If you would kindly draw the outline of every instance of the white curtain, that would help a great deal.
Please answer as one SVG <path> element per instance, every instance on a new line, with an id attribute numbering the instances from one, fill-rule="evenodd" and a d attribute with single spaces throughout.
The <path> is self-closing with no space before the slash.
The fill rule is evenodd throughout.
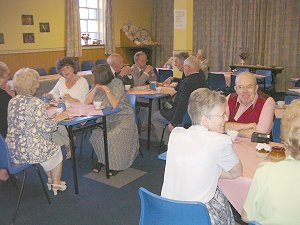
<path id="1" fill-rule="evenodd" d="M 70 57 L 81 57 L 82 55 L 81 37 L 80 26 L 79 5 L 79 0 L 67 0 L 66 3 L 66 18 L 67 22 L 66 27 L 66 55 Z"/>
<path id="2" fill-rule="evenodd" d="M 166 61 L 173 55 L 174 30 L 174 0 L 153 0 L 153 16 L 152 29 L 152 33 L 154 40 L 159 42 L 159 46 L 154 48 L 154 52 L 152 61 L 155 66 L 159 67 L 163 66 Z"/>
<path id="3" fill-rule="evenodd" d="M 238 56 L 241 48 L 248 48 L 250 55 L 245 64 L 272 66 L 274 65 L 284 67 L 282 74 L 278 75 L 276 89 L 278 91 L 284 91 L 292 85 L 288 81 L 290 77 L 299 77 L 300 65 L 300 1 L 296 0 L 212 0 L 194 0 L 193 29 L 193 52 L 200 48 L 206 50 L 210 64 L 210 71 L 228 71 L 231 64 L 239 64 L 240 60 Z"/>
<path id="4" fill-rule="evenodd" d="M 115 52 L 115 43 L 114 26 L 112 12 L 112 0 L 106 0 L 105 3 L 105 17 L 104 15 L 105 21 L 105 38 L 104 42 L 105 48 L 105 54 L 110 54 Z"/>

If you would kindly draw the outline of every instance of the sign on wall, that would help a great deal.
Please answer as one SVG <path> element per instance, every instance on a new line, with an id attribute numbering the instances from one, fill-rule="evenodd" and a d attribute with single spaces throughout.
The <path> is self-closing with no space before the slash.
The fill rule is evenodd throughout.
<path id="1" fill-rule="evenodd" d="M 187 13 L 186 9 L 178 9 L 174 10 L 174 29 L 186 29 L 187 17 L 186 18 Z"/>

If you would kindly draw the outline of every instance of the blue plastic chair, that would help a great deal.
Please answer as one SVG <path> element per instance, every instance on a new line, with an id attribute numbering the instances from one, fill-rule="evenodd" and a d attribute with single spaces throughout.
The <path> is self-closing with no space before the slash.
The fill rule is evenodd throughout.
<path id="1" fill-rule="evenodd" d="M 281 143 L 280 131 L 281 127 L 281 119 L 279 118 L 275 118 L 274 121 L 272 131 L 272 138 L 274 142 Z"/>
<path id="2" fill-rule="evenodd" d="M 55 66 L 51 67 L 50 68 L 49 73 L 50 75 L 57 74 L 58 74 L 57 67 Z"/>
<path id="3" fill-rule="evenodd" d="M 257 79 L 257 80 L 259 87 L 263 88 L 265 90 L 270 89 L 272 86 L 272 74 L 271 70 L 256 70 L 256 72 L 254 73 L 265 76 L 265 78 L 263 79 Z"/>
<path id="4" fill-rule="evenodd" d="M 36 68 L 34 69 L 38 72 L 40 76 L 44 76 L 48 74 L 47 73 L 45 69 L 43 68 Z"/>
<path id="5" fill-rule="evenodd" d="M 241 73 L 244 72 L 249 72 L 250 71 L 249 68 L 237 68 L 233 70 L 232 71 L 235 76 L 236 76 Z"/>
<path id="6" fill-rule="evenodd" d="M 209 215 L 208 210 L 204 204 L 200 202 L 194 202 L 180 201 L 164 198 L 153 193 L 141 187 L 138 191 L 140 196 L 141 204 L 140 218 L 139 225 L 209 225 L 211 224 Z"/>
<path id="7" fill-rule="evenodd" d="M 295 87 L 300 87 L 300 80 L 298 80 L 297 82 L 296 80 Z"/>
<path id="8" fill-rule="evenodd" d="M 208 77 L 207 81 L 209 89 L 211 90 L 222 91 L 227 91 L 226 83 L 224 74 L 220 74 L 208 73 Z"/>
<path id="9" fill-rule="evenodd" d="M 284 97 L 285 104 L 290 104 L 293 100 L 300 99 L 300 94 L 299 94 L 295 92 L 290 91 L 286 91 L 285 94 L 285 99 Z"/>
<path id="10" fill-rule="evenodd" d="M 93 61 L 87 60 L 89 61 L 82 61 L 81 71 L 82 69 L 82 71 L 86 71 L 91 70 L 94 66 L 94 65 Z"/>
<path id="11" fill-rule="evenodd" d="M 18 210 L 23 193 L 26 179 L 26 171 L 29 167 L 34 166 L 39 176 L 42 187 L 47 199 L 48 203 L 51 204 L 51 202 L 45 187 L 40 171 L 36 163 L 32 165 L 30 164 L 12 164 L 8 147 L 5 141 L 1 135 L 0 136 L 0 168 L 2 168 L 7 169 L 10 174 L 13 175 L 23 172 L 23 176 L 22 185 L 19 194 L 17 202 L 17 204 L 12 220 L 12 224 L 14 224 L 16 219 Z"/>
<path id="12" fill-rule="evenodd" d="M 95 65 L 101 65 L 106 64 L 106 60 L 104 59 L 98 59 L 97 61 L 96 59 Z"/>
<path id="13" fill-rule="evenodd" d="M 136 125 L 138 125 L 138 121 L 136 107 L 137 98 L 136 95 L 132 94 L 128 94 L 127 92 L 127 97 L 130 104 L 134 112 L 135 121 Z M 143 158 L 143 154 L 141 149 L 139 146 L 139 153 L 140 153 L 142 158 Z"/>
<path id="14" fill-rule="evenodd" d="M 260 223 L 253 221 L 251 221 L 247 224 L 250 225 L 262 225 Z"/>
<path id="15" fill-rule="evenodd" d="M 159 153 L 164 149 L 162 149 L 163 145 L 163 139 L 165 131 L 165 130 L 170 122 L 166 119 L 160 119 L 159 122 L 164 125 L 164 126 L 161 137 L 160 142 L 158 154 Z M 184 115 L 182 122 L 177 126 L 182 127 L 187 127 L 193 124 L 192 123 L 192 122 L 188 113 L 187 111 Z"/>
<path id="16" fill-rule="evenodd" d="M 157 81 L 159 82 L 163 82 L 168 78 L 173 76 L 173 72 L 170 68 L 170 70 L 166 70 L 158 69 L 158 77 Z"/>

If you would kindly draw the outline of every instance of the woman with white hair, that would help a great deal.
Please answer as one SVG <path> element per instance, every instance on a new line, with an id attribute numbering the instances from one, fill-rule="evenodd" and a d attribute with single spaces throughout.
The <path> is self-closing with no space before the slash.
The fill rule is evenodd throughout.
<path id="1" fill-rule="evenodd" d="M 217 92 L 204 88 L 200 88 L 192 92 L 189 100 L 188 111 L 193 125 L 187 129 L 180 127 L 174 128 L 170 136 L 168 147 L 168 151 L 163 184 L 161 196 L 171 199 L 185 201 L 191 201 L 202 202 L 207 206 L 212 224 L 235 224 L 232 212 L 229 203 L 217 185 L 219 178 L 232 179 L 239 177 L 242 173 L 242 167 L 241 163 L 233 151 L 232 142 L 230 136 L 224 134 L 224 126 L 227 119 L 225 111 L 226 105 L 226 100 L 224 96 Z"/>
<path id="2" fill-rule="evenodd" d="M 54 195 L 57 195 L 57 191 L 63 191 L 67 189 L 65 181 L 61 181 L 62 165 L 62 153 L 59 145 L 52 141 L 51 133 L 57 129 L 57 123 L 62 120 L 67 118 L 69 116 L 64 113 L 57 115 L 54 119 L 50 119 L 47 114 L 45 103 L 40 99 L 33 96 L 39 86 L 39 75 L 37 71 L 29 68 L 22 68 L 16 72 L 13 82 L 17 95 L 10 100 L 8 107 L 8 128 L 6 140 L 11 156 L 12 162 L 16 164 L 26 163 L 31 164 L 39 163 L 45 171 L 48 177 L 48 188 L 53 191 Z"/>
<path id="3" fill-rule="evenodd" d="M 208 59 L 206 58 L 206 54 L 204 50 L 202 49 L 200 49 L 198 50 L 196 55 L 198 59 L 200 62 L 200 68 L 204 73 L 207 80 L 209 67 L 208 63 Z"/>

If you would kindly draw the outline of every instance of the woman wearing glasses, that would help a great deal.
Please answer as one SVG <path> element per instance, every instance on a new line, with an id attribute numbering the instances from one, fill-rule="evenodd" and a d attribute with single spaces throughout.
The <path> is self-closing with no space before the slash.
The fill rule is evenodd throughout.
<path id="1" fill-rule="evenodd" d="M 250 138 L 253 132 L 257 132 L 269 134 L 271 131 L 273 124 L 273 119 L 275 107 L 275 102 L 273 98 L 268 96 L 265 96 L 259 93 L 256 78 L 252 73 L 248 72 L 244 72 L 239 74 L 236 79 L 236 83 L 235 88 L 236 93 L 231 94 L 227 97 L 228 105 L 227 112 L 228 118 L 228 122 L 226 122 L 226 129 L 235 130 L 239 132 L 239 135 L 244 136 Z"/>
<path id="2" fill-rule="evenodd" d="M 225 112 L 226 106 L 226 100 L 224 96 L 217 92 L 204 88 L 200 88 L 192 92 L 189 100 L 188 111 L 193 125 L 188 129 L 177 127 L 172 130 L 169 141 L 167 159 L 164 177 L 164 181 L 161 194 L 164 197 L 171 199 L 185 201 L 195 201 L 205 203 L 208 209 L 212 224 L 235 224 L 232 212 L 228 202 L 222 192 L 218 189 L 217 185 L 219 178 L 232 179 L 239 177 L 242 172 L 242 166 L 239 160 L 233 151 L 231 138 L 224 134 L 224 128 L 227 117 Z"/>

